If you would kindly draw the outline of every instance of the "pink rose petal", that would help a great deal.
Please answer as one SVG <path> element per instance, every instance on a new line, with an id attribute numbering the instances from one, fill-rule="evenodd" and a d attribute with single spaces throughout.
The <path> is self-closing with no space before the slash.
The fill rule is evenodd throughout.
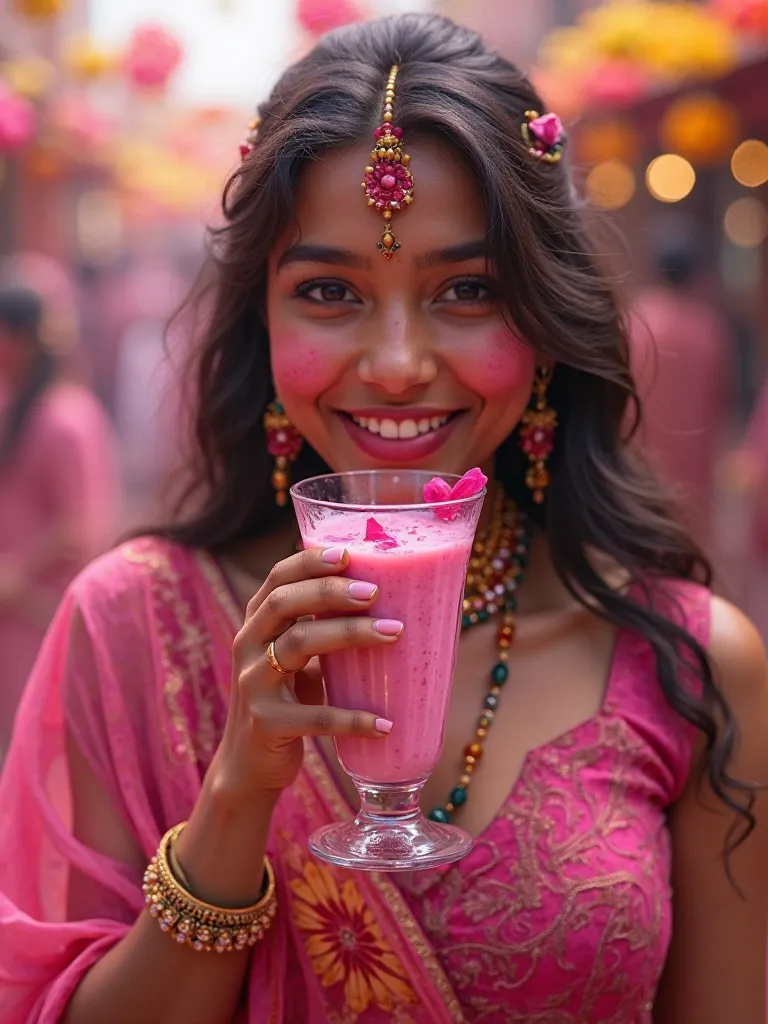
<path id="1" fill-rule="evenodd" d="M 480 493 L 487 483 L 487 478 L 479 468 L 474 468 L 465 474 L 452 488 L 441 478 L 435 478 L 424 486 L 424 498 L 427 503 L 447 501 L 451 498 L 462 499 Z M 459 507 L 448 505 L 434 509 L 436 516 L 446 521 L 454 520 L 460 512 Z"/>
<path id="2" fill-rule="evenodd" d="M 435 477 L 425 485 L 423 491 L 425 503 L 441 502 L 448 500 L 451 494 L 450 486 L 441 478 Z"/>
<path id="3" fill-rule="evenodd" d="M 387 550 L 398 546 L 398 542 L 394 538 L 387 534 L 375 518 L 370 517 L 367 521 L 366 528 L 365 540 L 371 542 L 375 543 L 377 548 L 383 550 Z"/>
<path id="4" fill-rule="evenodd" d="M 462 476 L 460 480 L 455 484 L 450 493 L 450 497 L 455 498 L 465 498 L 480 493 L 487 483 L 487 478 L 479 468 L 473 468 Z"/>

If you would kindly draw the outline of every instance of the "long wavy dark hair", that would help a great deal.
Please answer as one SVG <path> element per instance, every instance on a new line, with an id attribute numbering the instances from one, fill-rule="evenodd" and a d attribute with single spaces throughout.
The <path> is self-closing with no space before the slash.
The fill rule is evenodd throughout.
<path id="1" fill-rule="evenodd" d="M 683 627 L 680 614 L 654 605 L 654 578 L 710 581 L 710 566 L 683 529 L 670 516 L 658 487 L 627 446 L 627 421 L 638 421 L 638 402 L 630 372 L 626 330 L 612 285 L 601 271 L 565 166 L 549 166 L 529 157 L 519 131 L 527 109 L 544 109 L 530 82 L 516 67 L 488 49 L 477 34 L 437 15 L 406 14 L 341 29 L 323 38 L 312 52 L 286 71 L 258 113 L 262 120 L 256 148 L 227 183 L 223 203 L 225 225 L 213 232 L 206 298 L 208 331 L 195 356 L 195 463 L 187 499 L 196 499 L 195 511 L 164 532 L 176 541 L 217 551 L 275 529 L 286 512 L 275 509 L 262 418 L 273 396 L 268 330 L 263 317 L 269 250 L 292 218 L 294 192 L 300 169 L 323 151 L 369 139 L 379 121 L 385 81 L 391 66 L 398 63 L 397 116 L 415 152 L 419 137 L 434 136 L 450 141 L 468 165 L 484 198 L 489 251 L 503 307 L 519 335 L 557 364 L 549 396 L 559 415 L 556 450 L 551 460 L 552 481 L 543 511 L 531 502 L 524 484 L 525 462 L 512 435 L 497 452 L 497 475 L 507 490 L 547 533 L 556 570 L 574 597 L 610 622 L 642 633 L 653 647 L 661 686 L 670 706 L 705 735 L 706 746 L 702 768 L 719 799 L 736 814 L 724 851 L 728 854 L 754 828 L 752 787 L 728 774 L 737 738 L 737 726 L 729 706 L 715 684 L 705 649 Z M 629 594 L 612 588 L 594 567 L 593 552 L 603 552 L 638 584 Z M 298 478 L 324 469 L 318 457 L 306 444 L 294 471 Z M 692 672 L 701 685 L 689 685 Z"/>
<path id="2" fill-rule="evenodd" d="M 41 327 L 44 310 L 42 300 L 36 292 L 22 287 L 10 286 L 0 288 L 0 325 L 13 335 L 18 345 L 27 348 L 32 356 L 28 374 L 10 403 L 0 427 L 0 471 L 12 463 L 27 424 L 41 396 L 56 377 L 57 365 L 55 357 L 44 347 L 41 336 Z"/>

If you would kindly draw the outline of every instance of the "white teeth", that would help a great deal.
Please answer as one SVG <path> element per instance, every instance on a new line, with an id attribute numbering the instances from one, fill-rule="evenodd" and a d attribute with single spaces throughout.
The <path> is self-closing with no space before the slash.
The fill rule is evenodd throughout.
<path id="1" fill-rule="evenodd" d="M 398 422 L 389 418 L 380 420 L 373 418 L 352 416 L 353 421 L 359 426 L 386 439 L 412 439 L 425 434 L 444 425 L 449 420 L 450 416 L 422 418 L 418 422 L 414 419 L 408 419 Z"/>

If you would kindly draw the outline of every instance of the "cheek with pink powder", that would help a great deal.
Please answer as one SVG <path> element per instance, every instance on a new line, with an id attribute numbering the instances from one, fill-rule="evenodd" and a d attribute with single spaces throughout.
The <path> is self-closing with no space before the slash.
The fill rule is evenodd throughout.
<path id="1" fill-rule="evenodd" d="M 283 336 L 272 339 L 271 360 L 274 379 L 278 395 L 294 395 L 302 398 L 313 399 L 331 386 L 337 378 L 343 363 L 343 357 L 301 336 Z"/>
<path id="2" fill-rule="evenodd" d="M 516 392 L 529 390 L 535 372 L 536 356 L 529 346 L 506 331 L 488 338 L 486 344 L 478 345 L 476 337 L 471 347 L 462 353 L 455 364 L 455 371 L 465 386 L 487 401 L 509 397 Z"/>

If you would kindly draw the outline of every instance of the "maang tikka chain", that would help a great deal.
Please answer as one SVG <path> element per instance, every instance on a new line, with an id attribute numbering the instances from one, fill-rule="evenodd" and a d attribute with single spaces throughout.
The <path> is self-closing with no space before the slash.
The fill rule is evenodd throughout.
<path id="1" fill-rule="evenodd" d="M 369 206 L 381 212 L 384 219 L 384 229 L 377 245 L 385 259 L 390 259 L 400 246 L 392 230 L 393 211 L 398 211 L 413 201 L 413 178 L 408 167 L 410 156 L 403 151 L 402 128 L 393 125 L 395 84 L 399 68 L 396 64 L 389 73 L 385 92 L 382 125 L 374 130 L 375 147 L 371 155 L 373 163 L 365 168 L 365 179 L 362 184 Z"/>

